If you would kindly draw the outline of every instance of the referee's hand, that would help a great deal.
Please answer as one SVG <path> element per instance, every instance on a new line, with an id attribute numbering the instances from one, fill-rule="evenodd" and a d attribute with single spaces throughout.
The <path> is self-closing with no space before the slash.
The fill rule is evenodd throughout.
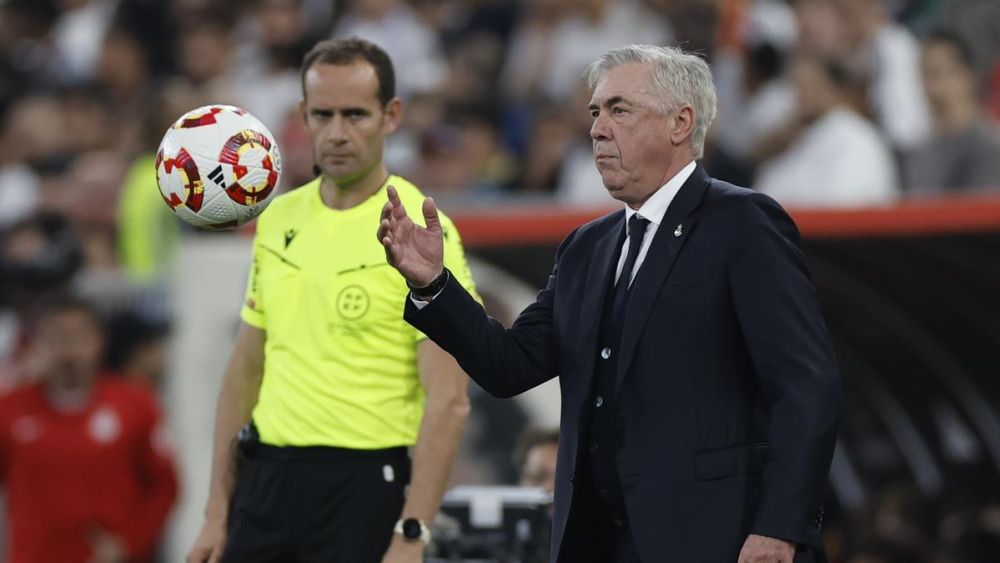
<path id="1" fill-rule="evenodd" d="M 411 286 L 422 287 L 432 283 L 443 271 L 443 233 L 436 206 L 432 198 L 425 198 L 422 209 L 426 228 L 417 225 L 408 216 L 395 188 L 390 185 L 387 189 L 388 202 L 383 207 L 377 237 L 385 250 L 387 262 L 398 270 Z"/>
<path id="2" fill-rule="evenodd" d="M 213 519 L 206 519 L 197 539 L 187 556 L 186 563 L 218 563 L 221 561 L 226 542 L 226 528 L 225 521 L 220 522 Z"/>

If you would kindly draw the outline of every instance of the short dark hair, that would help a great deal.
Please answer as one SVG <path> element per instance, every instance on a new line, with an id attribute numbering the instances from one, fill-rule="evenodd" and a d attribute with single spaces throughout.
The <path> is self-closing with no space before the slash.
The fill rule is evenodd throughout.
<path id="1" fill-rule="evenodd" d="M 559 431 L 557 428 L 553 429 L 548 429 L 535 427 L 531 427 L 524 431 L 519 438 L 514 453 L 514 462 L 519 473 L 527 460 L 529 453 L 534 447 L 544 445 L 553 445 L 558 446 L 559 438 Z"/>
<path id="2" fill-rule="evenodd" d="M 347 65 L 360 61 L 367 63 L 374 69 L 378 82 L 378 99 L 383 106 L 387 105 L 395 96 L 395 76 L 393 64 L 387 53 L 383 49 L 371 42 L 355 37 L 324 40 L 319 42 L 304 56 L 300 74 L 303 92 L 305 98 L 305 75 L 312 66 L 316 64 Z"/>

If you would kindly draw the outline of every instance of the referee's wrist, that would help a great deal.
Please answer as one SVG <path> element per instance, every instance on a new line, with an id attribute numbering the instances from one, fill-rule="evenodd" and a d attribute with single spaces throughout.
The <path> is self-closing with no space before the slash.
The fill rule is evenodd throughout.
<path id="1" fill-rule="evenodd" d="M 408 542 L 420 542 L 426 545 L 430 544 L 432 537 L 431 530 L 422 520 L 415 518 L 401 518 L 396 523 L 394 527 L 394 533 L 400 535 Z"/>

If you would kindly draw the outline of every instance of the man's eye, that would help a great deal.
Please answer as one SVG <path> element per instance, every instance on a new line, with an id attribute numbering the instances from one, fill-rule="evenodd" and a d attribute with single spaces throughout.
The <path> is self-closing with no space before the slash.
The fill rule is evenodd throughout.
<path id="1" fill-rule="evenodd" d="M 620 107 L 616 107 L 612 109 L 613 114 L 616 115 L 623 115 L 627 112 L 622 108 Z"/>

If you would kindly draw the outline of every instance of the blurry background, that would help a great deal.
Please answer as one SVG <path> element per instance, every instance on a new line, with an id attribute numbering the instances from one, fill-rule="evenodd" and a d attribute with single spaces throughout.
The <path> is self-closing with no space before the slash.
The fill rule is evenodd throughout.
<path id="1" fill-rule="evenodd" d="M 406 112 L 404 126 L 389 140 L 388 165 L 436 197 L 462 233 L 489 311 L 508 324 L 544 282 L 557 243 L 573 226 L 614 208 L 591 161 L 586 90 L 579 79 L 583 65 L 606 49 L 628 43 L 676 44 L 701 53 L 713 64 L 720 112 L 710 133 L 704 165 L 712 175 L 767 192 L 791 209 L 798 222 L 845 376 L 844 425 L 833 468 L 825 528 L 834 562 L 1000 562 L 1000 269 L 1000 0 L 0 0 L 0 392 L 32 379 L 33 314 L 51 293 L 70 289 L 94 302 L 107 319 L 110 341 L 106 368 L 124 377 L 140 378 L 159 390 L 173 427 L 183 493 L 164 543 L 164 561 L 178 561 L 197 530 L 208 485 L 210 438 L 218 382 L 236 329 L 249 257 L 250 231 L 213 235 L 187 230 L 169 212 L 156 190 L 153 154 L 164 131 L 182 112 L 207 103 L 229 103 L 249 109 L 278 137 L 284 158 L 284 189 L 313 178 L 309 139 L 298 111 L 300 58 L 321 37 L 358 35 L 383 45 L 394 61 Z M 516 481 L 515 444 L 524 427 L 557 425 L 558 387 L 553 382 L 514 401 L 497 401 L 472 388 L 474 411 L 454 480 L 457 485 Z"/>

